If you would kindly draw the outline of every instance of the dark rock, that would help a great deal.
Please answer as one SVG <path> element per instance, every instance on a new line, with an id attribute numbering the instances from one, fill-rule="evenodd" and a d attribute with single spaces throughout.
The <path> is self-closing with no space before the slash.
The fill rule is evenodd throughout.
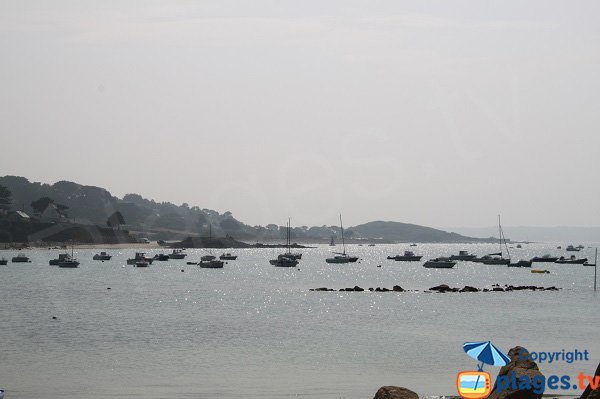
<path id="1" fill-rule="evenodd" d="M 319 287 L 321 288 L 312 289 L 312 291 L 328 291 L 329 289 L 325 287 Z"/>
<path id="2" fill-rule="evenodd" d="M 460 292 L 479 292 L 479 289 L 471 286 L 466 286 L 459 291 Z"/>
<path id="3" fill-rule="evenodd" d="M 431 291 L 445 292 L 450 290 L 450 288 L 448 285 L 444 284 L 441 285 L 437 286 L 436 286 L 429 289 Z"/>
<path id="4" fill-rule="evenodd" d="M 371 291 L 374 291 L 374 288 L 371 287 L 367 290 Z"/>
<path id="5" fill-rule="evenodd" d="M 365 290 L 364 289 L 358 286 L 355 286 L 354 288 L 354 292 L 355 291 L 361 292 Z"/>
<path id="6" fill-rule="evenodd" d="M 525 389 L 519 389 L 518 381 L 522 378 L 526 378 L 530 381 L 536 381 L 545 378 L 539 369 L 536 363 L 529 358 L 529 353 L 525 348 L 519 346 L 512 348 L 508 353 L 508 357 L 512 360 L 509 364 L 501 368 L 495 382 L 494 388 L 488 399 L 541 399 L 544 392 L 538 393 L 533 392 L 537 388 L 533 387 L 531 390 Z M 498 385 L 504 382 L 502 380 L 506 380 L 506 385 L 498 392 Z M 510 383 L 514 378 L 517 381 L 516 388 Z"/>
<path id="7" fill-rule="evenodd" d="M 490 290 L 486 288 L 485 289 L 484 287 L 483 292 L 489 292 Z"/>
<path id="8" fill-rule="evenodd" d="M 381 288 L 379 287 L 378 287 L 374 290 L 377 292 L 381 292 Z"/>
<path id="9" fill-rule="evenodd" d="M 493 291 L 500 292 L 504 292 L 504 289 L 500 287 L 495 287 L 491 290 Z"/>
<path id="10" fill-rule="evenodd" d="M 394 285 L 393 287 L 393 291 L 398 292 L 403 292 L 405 291 L 402 287 L 398 285 Z"/>
<path id="11" fill-rule="evenodd" d="M 384 287 L 384 288 L 381 289 L 382 292 L 388 292 L 392 290 L 389 289 Z"/>
<path id="12" fill-rule="evenodd" d="M 390 386 L 384 386 L 379 389 L 375 395 L 373 399 L 419 399 L 419 395 L 411 390 L 402 387 Z"/>

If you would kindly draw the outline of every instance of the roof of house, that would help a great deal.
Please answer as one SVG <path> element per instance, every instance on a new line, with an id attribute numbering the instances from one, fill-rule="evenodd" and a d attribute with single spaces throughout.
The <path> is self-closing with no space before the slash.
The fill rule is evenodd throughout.
<path id="1" fill-rule="evenodd" d="M 14 213 L 21 217 L 26 219 L 30 219 L 30 216 L 28 214 L 23 211 L 15 211 Z"/>

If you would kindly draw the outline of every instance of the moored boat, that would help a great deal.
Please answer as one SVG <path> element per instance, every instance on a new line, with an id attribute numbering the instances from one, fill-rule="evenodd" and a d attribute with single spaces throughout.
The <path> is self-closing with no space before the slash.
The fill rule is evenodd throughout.
<path id="1" fill-rule="evenodd" d="M 588 259 L 586 258 L 576 258 L 576 256 L 572 255 L 568 258 L 564 258 L 566 257 L 562 256 L 557 260 L 553 263 L 562 264 L 584 264 L 586 263 Z"/>
<path id="2" fill-rule="evenodd" d="M 58 263 L 58 267 L 63 268 L 77 268 L 80 264 L 77 260 L 71 257 L 70 257 L 67 259 L 63 260 Z"/>
<path id="3" fill-rule="evenodd" d="M 271 260 L 269 261 L 271 265 L 273 265 L 279 267 L 295 267 L 299 263 L 297 259 L 289 258 L 284 255 L 279 255 L 277 259 Z"/>
<path id="4" fill-rule="evenodd" d="M 12 263 L 29 263 L 31 262 L 29 257 L 22 253 L 19 253 L 19 254 L 11 259 Z"/>
<path id="5" fill-rule="evenodd" d="M 436 259 L 431 259 L 427 261 L 423 264 L 423 267 L 428 268 L 453 268 L 456 264 L 458 262 L 450 260 L 446 258 L 434 258 Z"/>
<path id="6" fill-rule="evenodd" d="M 530 267 L 532 266 L 532 262 L 530 259 L 529 261 L 525 260 L 519 260 L 518 262 L 514 263 L 510 263 L 509 262 L 508 267 Z"/>
<path id="7" fill-rule="evenodd" d="M 460 250 L 458 255 L 452 255 L 448 258 L 451 260 L 462 261 L 471 261 L 478 257 L 477 256 L 473 254 L 471 254 L 467 251 L 465 250 Z"/>
<path id="8" fill-rule="evenodd" d="M 158 254 L 154 255 L 153 259 L 157 261 L 167 261 L 172 258 L 167 254 L 159 253 L 161 254 Z"/>
<path id="9" fill-rule="evenodd" d="M 180 249 L 173 249 L 172 253 L 168 255 L 170 259 L 183 259 L 188 255 Z"/>
<path id="10" fill-rule="evenodd" d="M 8 264 L 8 260 L 6 258 L 2 257 L 0 260 L 0 265 L 6 265 Z"/>
<path id="11" fill-rule="evenodd" d="M 205 255 L 201 256 L 201 261 L 207 262 L 209 261 L 216 260 L 216 256 L 209 254 L 210 255 Z"/>
<path id="12" fill-rule="evenodd" d="M 546 254 L 540 257 L 537 256 L 532 258 L 531 260 L 532 262 L 545 263 L 553 263 L 557 261 L 558 259 L 558 257 L 554 257 L 549 254 Z"/>
<path id="13" fill-rule="evenodd" d="M 107 252 L 103 251 L 98 254 L 96 254 L 93 256 L 93 260 L 100 261 L 106 261 L 111 260 L 112 256 L 113 255 L 109 255 Z"/>
<path id="14" fill-rule="evenodd" d="M 358 261 L 358 257 L 355 257 L 347 255 L 345 249 L 345 244 L 344 233 L 342 217 L 340 213 L 340 224 L 342 241 L 343 249 L 343 253 L 335 253 L 334 257 L 330 258 L 325 258 L 327 263 L 337 264 L 352 263 Z"/>
<path id="15" fill-rule="evenodd" d="M 566 249 L 566 251 L 573 252 L 579 252 L 581 248 L 577 247 L 572 246 L 574 245 L 569 245 Z"/>
<path id="16" fill-rule="evenodd" d="M 60 262 L 66 261 L 67 260 L 71 258 L 71 255 L 67 253 L 63 253 L 59 254 L 58 258 L 52 259 L 49 261 L 49 265 L 54 266 L 58 266 Z"/>
<path id="17" fill-rule="evenodd" d="M 151 265 L 154 259 L 146 257 L 144 252 L 137 252 L 134 258 L 131 258 L 127 259 L 127 264 L 132 265 L 136 265 L 137 262 L 146 262 Z"/>
<path id="18" fill-rule="evenodd" d="M 270 264 L 279 267 L 293 267 L 297 265 L 299 260 L 302 257 L 302 253 L 291 253 L 291 222 L 292 221 L 288 220 L 287 225 L 286 236 L 286 240 L 287 252 L 282 254 L 278 255 L 277 259 L 273 259 L 269 261 Z"/>
<path id="19" fill-rule="evenodd" d="M 387 258 L 388 260 L 403 261 L 420 261 L 422 257 L 422 255 L 415 255 L 414 252 L 410 251 L 405 251 L 403 255 L 388 256 Z"/>
<path id="20" fill-rule="evenodd" d="M 139 268 L 146 267 L 150 267 L 148 266 L 152 263 L 146 260 L 139 260 L 134 263 L 134 266 Z"/>
<path id="21" fill-rule="evenodd" d="M 233 255 L 230 253 L 224 253 L 219 256 L 220 261 L 221 260 L 235 260 L 237 259 L 237 255 Z"/>
<path id="22" fill-rule="evenodd" d="M 80 262 L 78 262 L 78 260 L 74 258 L 74 243 L 72 243 L 72 252 L 69 256 L 69 254 L 60 254 L 63 255 L 68 255 L 66 256 L 65 256 L 61 259 L 59 259 L 58 266 L 61 268 L 76 268 L 79 266 Z"/>
<path id="23" fill-rule="evenodd" d="M 203 261 L 201 261 L 198 265 L 202 268 L 223 268 L 224 263 L 222 260 L 218 260 L 214 259 L 213 260 Z"/>

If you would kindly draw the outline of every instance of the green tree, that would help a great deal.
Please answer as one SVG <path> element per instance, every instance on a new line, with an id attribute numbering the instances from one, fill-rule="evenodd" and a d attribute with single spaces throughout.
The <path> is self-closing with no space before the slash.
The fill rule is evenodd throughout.
<path id="1" fill-rule="evenodd" d="M 120 226 L 126 224 L 125 220 L 121 212 L 117 211 L 116 211 L 107 219 L 106 224 L 110 227 L 112 228 L 117 227 L 117 229 L 120 229 Z"/>
<path id="2" fill-rule="evenodd" d="M 43 197 L 30 203 L 35 215 L 40 216 L 46 209 L 50 204 L 54 203 L 54 200 L 48 197 Z"/>
<path id="3" fill-rule="evenodd" d="M 4 210 L 6 211 L 10 210 L 12 202 L 12 194 L 8 188 L 4 186 L 0 185 L 0 210 Z"/>

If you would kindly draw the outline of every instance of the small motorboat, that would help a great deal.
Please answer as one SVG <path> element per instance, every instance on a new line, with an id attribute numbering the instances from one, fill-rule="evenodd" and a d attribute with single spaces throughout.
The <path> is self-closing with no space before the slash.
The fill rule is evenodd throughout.
<path id="1" fill-rule="evenodd" d="M 110 255 L 106 252 L 103 251 L 99 253 L 101 254 L 96 254 L 93 256 L 93 260 L 100 261 L 106 261 L 111 260 L 112 256 L 113 255 Z"/>
<path id="2" fill-rule="evenodd" d="M 550 271 L 543 269 L 533 269 L 532 268 L 531 273 L 545 274 L 549 274 L 550 272 Z"/>
<path id="3" fill-rule="evenodd" d="M 135 262 L 134 266 L 139 268 L 142 267 L 149 267 L 150 264 L 151 263 L 145 260 L 139 260 Z"/>
<path id="4" fill-rule="evenodd" d="M 416 247 L 418 245 L 415 243 L 409 245 L 412 247 Z"/>
<path id="5" fill-rule="evenodd" d="M 327 258 L 326 261 L 328 263 L 340 264 L 351 263 L 358 261 L 358 257 L 353 257 L 344 253 L 342 254 L 338 254 L 336 255 L 332 258 Z"/>
<path id="6" fill-rule="evenodd" d="M 220 255 L 219 259 L 222 260 L 235 260 L 237 259 L 237 255 L 233 255 L 230 253 L 224 253 Z"/>
<path id="7" fill-rule="evenodd" d="M 448 258 L 451 260 L 462 261 L 471 261 L 478 257 L 477 256 L 473 254 L 471 254 L 467 251 L 463 250 L 460 250 L 458 255 L 452 255 Z"/>
<path id="8" fill-rule="evenodd" d="M 201 257 L 201 261 L 207 262 L 209 261 L 216 260 L 216 256 L 215 256 L 211 254 L 209 255 L 205 255 Z"/>
<path id="9" fill-rule="evenodd" d="M 449 260 L 448 258 L 436 258 L 426 261 L 423 265 L 423 267 L 428 268 L 452 268 L 456 265 L 456 261 Z"/>
<path id="10" fill-rule="evenodd" d="M 422 257 L 423 256 L 417 255 L 415 255 L 414 252 L 410 251 L 405 251 L 403 255 L 388 256 L 387 258 L 388 260 L 403 261 L 420 261 Z"/>
<path id="11" fill-rule="evenodd" d="M 0 265 L 7 265 L 8 261 L 7 259 L 3 257 L 3 258 L 0 259 Z"/>
<path id="12" fill-rule="evenodd" d="M 63 261 L 58 262 L 58 267 L 63 268 L 77 268 L 80 264 L 78 261 L 70 256 L 69 257 L 68 259 L 61 260 Z"/>
<path id="13" fill-rule="evenodd" d="M 277 259 L 271 260 L 269 261 L 271 265 L 273 265 L 279 267 L 294 267 L 298 265 L 298 260 L 293 258 L 288 257 L 284 255 L 279 255 Z"/>
<path id="14" fill-rule="evenodd" d="M 579 249 L 583 249 L 586 247 L 584 246 L 580 244 L 581 245 L 579 245 L 575 248 Z"/>
<path id="15" fill-rule="evenodd" d="M 510 259 L 506 259 L 498 256 L 486 255 L 485 256 L 478 258 L 476 258 L 472 259 L 473 262 L 486 264 L 487 265 L 506 265 L 510 264 Z"/>
<path id="16" fill-rule="evenodd" d="M 205 261 L 201 261 L 198 265 L 202 268 L 223 268 L 224 264 L 224 262 L 220 260 L 212 259 L 214 260 Z"/>
<path id="17" fill-rule="evenodd" d="M 521 249 L 522 247 L 522 245 L 521 244 L 517 244 L 516 248 Z"/>
<path id="18" fill-rule="evenodd" d="M 573 252 L 578 252 L 582 249 L 581 248 L 577 247 L 572 246 L 574 245 L 569 245 L 566 249 L 566 251 Z"/>
<path id="19" fill-rule="evenodd" d="M 22 253 L 19 253 L 19 254 L 11 259 L 12 263 L 29 263 L 31 262 L 29 257 Z"/>
<path id="20" fill-rule="evenodd" d="M 564 258 L 566 257 L 562 256 L 557 260 L 553 263 L 562 264 L 584 264 L 586 263 L 588 259 L 586 258 L 581 258 L 577 259 L 575 255 L 572 255 L 568 258 Z"/>
<path id="21" fill-rule="evenodd" d="M 536 262 L 543 263 L 541 262 L 549 263 L 553 263 L 557 261 L 558 259 L 558 257 L 553 257 L 549 254 L 546 254 L 538 258 L 537 256 L 531 259 L 532 262 Z"/>
<path id="22" fill-rule="evenodd" d="M 131 265 L 135 265 L 139 262 L 146 262 L 150 265 L 154 259 L 152 258 L 148 258 L 146 257 L 144 252 L 137 252 L 134 258 L 131 258 L 127 259 L 127 264 Z"/>
<path id="23" fill-rule="evenodd" d="M 59 254 L 59 257 L 55 259 L 52 259 L 49 261 L 49 265 L 54 266 L 58 266 L 60 262 L 62 262 L 71 259 L 71 255 L 67 253 L 61 253 L 63 254 Z"/>
<path id="24" fill-rule="evenodd" d="M 166 254 L 162 254 L 162 253 L 160 254 L 156 254 L 153 259 L 157 261 L 168 261 L 170 258 L 170 256 Z"/>
<path id="25" fill-rule="evenodd" d="M 374 244 L 368 244 L 369 247 L 373 247 L 376 245 Z"/>
<path id="26" fill-rule="evenodd" d="M 183 259 L 188 255 L 180 249 L 174 249 L 170 255 L 169 253 L 169 258 L 172 259 Z"/>
<path id="27" fill-rule="evenodd" d="M 519 260 L 518 262 L 514 263 L 510 263 L 509 262 L 508 267 L 530 267 L 532 266 L 532 262 L 530 259 L 529 261 L 525 260 Z"/>

